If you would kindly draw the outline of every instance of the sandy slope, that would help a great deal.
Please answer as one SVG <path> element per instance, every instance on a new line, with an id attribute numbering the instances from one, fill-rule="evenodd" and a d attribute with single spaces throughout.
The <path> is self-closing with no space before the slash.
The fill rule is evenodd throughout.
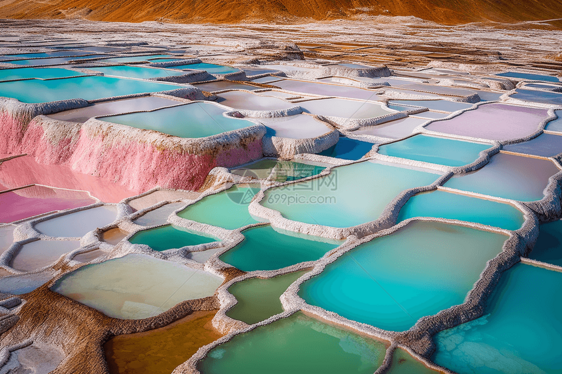
<path id="1" fill-rule="evenodd" d="M 91 20 L 134 22 L 161 20 L 180 22 L 210 22 L 273 21 L 298 22 L 300 17 L 318 20 L 357 17 L 373 15 L 414 16 L 444 24 L 452 24 L 487 21 L 506 22 L 553 19 L 562 18 L 562 0 L 0 0 L 0 18 L 85 18 Z"/>

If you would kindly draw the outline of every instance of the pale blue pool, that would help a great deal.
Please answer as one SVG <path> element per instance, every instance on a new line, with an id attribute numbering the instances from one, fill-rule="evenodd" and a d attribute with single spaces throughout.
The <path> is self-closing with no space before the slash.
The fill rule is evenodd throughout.
<path id="1" fill-rule="evenodd" d="M 230 131 L 252 126 L 255 124 L 246 120 L 223 116 L 225 110 L 213 104 L 207 103 L 193 103 L 191 104 L 181 105 L 157 110 L 150 112 L 143 112 L 100 118 L 104 121 L 125 125 L 138 128 L 152 130 L 184 138 L 198 138 L 211 136 Z"/>
<path id="2" fill-rule="evenodd" d="M 537 74 L 526 73 L 514 72 L 506 72 L 504 73 L 500 73 L 495 75 L 500 76 L 512 78 L 517 78 L 531 80 L 551 82 L 560 82 L 560 81 L 557 77 L 545 75 Z"/>
<path id="3" fill-rule="evenodd" d="M 170 67 L 172 69 L 177 69 L 182 70 L 186 69 L 193 70 L 202 70 L 206 71 L 210 74 L 228 74 L 238 72 L 241 70 L 232 67 L 214 64 L 204 63 L 196 63 L 194 64 L 189 64 Z"/>
<path id="4" fill-rule="evenodd" d="M 380 146 L 378 152 L 380 154 L 396 157 L 454 167 L 464 166 L 472 163 L 477 160 L 481 152 L 492 147 L 490 144 L 486 144 L 476 143 L 424 135 L 416 135 L 409 138 L 396 142 Z"/>
<path id="5" fill-rule="evenodd" d="M 34 78 L 44 79 L 61 78 L 83 76 L 86 74 L 79 72 L 61 68 L 16 68 L 14 69 L 6 69 L 0 70 L 0 81 L 5 81 L 25 79 Z"/>
<path id="6" fill-rule="evenodd" d="M 134 66 L 128 66 L 124 65 L 122 66 L 100 67 L 91 68 L 91 70 L 98 71 L 106 75 L 111 76 L 115 76 L 127 78 L 137 78 L 139 79 L 156 78 L 172 76 L 178 76 L 184 73 L 171 70 L 154 68 L 149 68 Z"/>

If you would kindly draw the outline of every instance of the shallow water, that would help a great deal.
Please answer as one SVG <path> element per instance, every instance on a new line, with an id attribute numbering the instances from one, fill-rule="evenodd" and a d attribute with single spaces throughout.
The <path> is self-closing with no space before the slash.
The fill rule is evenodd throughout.
<path id="1" fill-rule="evenodd" d="M 104 62 L 117 63 L 121 63 L 142 62 L 151 62 L 150 60 L 157 58 L 159 58 L 172 57 L 172 56 L 165 54 L 161 54 L 157 55 L 150 55 L 138 56 L 124 57 L 120 57 L 112 58 L 104 60 Z"/>
<path id="2" fill-rule="evenodd" d="M 560 373 L 562 369 L 562 357 L 559 353 L 559 349 L 562 344 L 562 300 L 552 295 L 559 295 L 562 290 L 562 273 L 522 264 L 518 264 L 504 273 L 489 300 L 484 316 L 476 320 L 442 332 L 436 335 L 437 351 L 433 359 L 437 364 L 463 374 L 473 374 L 507 373 L 512 374 L 535 373 Z"/>
<path id="3" fill-rule="evenodd" d="M 381 117 L 395 112 L 385 108 L 380 104 L 361 101 L 337 99 L 324 99 L 320 100 L 315 100 L 299 102 L 298 105 L 305 109 L 306 112 L 317 115 L 330 116 L 349 119 L 363 119 Z"/>
<path id="4" fill-rule="evenodd" d="M 383 362 L 386 348 L 383 343 L 370 339 L 335 326 L 328 325 L 298 312 L 291 316 L 253 330 L 249 333 L 238 335 L 229 341 L 211 350 L 207 357 L 198 363 L 197 367 L 202 374 L 217 374 L 221 373 L 236 374 L 266 373 L 270 374 L 303 373 L 322 373 L 326 374 L 357 373 L 372 374 Z"/>
<path id="5" fill-rule="evenodd" d="M 40 78 L 44 79 L 49 78 L 60 78 L 82 76 L 86 74 L 66 69 L 58 68 L 16 68 L 14 69 L 6 69 L 0 70 L 0 81 L 5 81 L 22 79 L 35 78 Z"/>
<path id="6" fill-rule="evenodd" d="M 311 116 L 307 115 L 294 115 L 294 116 L 271 118 L 259 118 L 257 120 L 266 126 L 268 130 L 267 135 L 272 136 L 295 139 L 315 138 L 331 132 L 332 130 L 325 122 L 318 120 Z"/>
<path id="7" fill-rule="evenodd" d="M 273 85 L 285 90 L 301 93 L 328 96 L 333 96 L 356 99 L 376 101 L 381 101 L 375 91 L 354 87 L 321 83 L 301 81 L 288 79 L 273 83 Z"/>
<path id="8" fill-rule="evenodd" d="M 89 209 L 49 219 L 45 221 L 36 224 L 35 229 L 43 234 L 54 237 L 82 237 L 88 232 L 96 228 L 105 226 L 112 222 L 116 219 L 117 210 L 115 206 L 101 206 Z"/>
<path id="9" fill-rule="evenodd" d="M 90 251 L 74 256 L 72 260 L 84 263 L 90 262 L 106 254 L 105 253 L 105 252 L 101 250 L 97 249 L 97 250 Z"/>
<path id="10" fill-rule="evenodd" d="M 124 66 L 97 67 L 91 68 L 91 70 L 98 71 L 102 73 L 107 76 L 114 76 L 128 78 L 132 78 L 143 79 L 164 77 L 173 76 L 178 76 L 184 73 L 171 70 L 155 68 L 150 68 L 134 66 L 128 66 L 122 65 Z"/>
<path id="11" fill-rule="evenodd" d="M 128 205 L 132 207 L 136 211 L 148 208 L 162 202 L 182 199 L 191 200 L 196 199 L 201 193 L 193 191 L 175 190 L 158 190 L 139 197 L 133 199 L 128 202 Z M 137 223 L 140 218 L 139 217 L 136 221 Z M 167 207 L 170 204 L 166 204 Z M 143 217 L 147 216 L 145 214 Z"/>
<path id="12" fill-rule="evenodd" d="M 226 110 L 210 103 L 194 103 L 157 110 L 152 112 L 143 112 L 99 118 L 104 121 L 121 124 L 137 128 L 158 131 L 167 134 L 185 138 L 199 138 L 211 136 L 226 132 L 240 129 L 254 125 L 254 123 L 244 120 L 223 116 Z"/>
<path id="13" fill-rule="evenodd" d="M 515 72 L 504 72 L 506 73 L 500 73 L 495 75 L 499 76 L 524 79 L 529 80 L 543 81 L 552 82 L 560 82 L 560 81 L 557 77 L 553 76 L 536 74 L 525 73 Z"/>
<path id="14" fill-rule="evenodd" d="M 248 110 L 262 111 L 283 110 L 298 106 L 283 100 L 271 97 L 261 96 L 242 91 L 231 91 L 218 94 L 218 98 L 217 102 L 221 104 L 235 109 Z"/>
<path id="15" fill-rule="evenodd" d="M 15 269 L 28 272 L 37 270 L 44 267 L 52 264 L 58 260 L 61 256 L 81 247 L 79 241 L 50 241 L 38 240 L 24 245 L 16 255 L 12 261 L 11 266 Z"/>
<path id="16" fill-rule="evenodd" d="M 493 156 L 488 164 L 484 167 L 474 172 L 459 176 L 455 176 L 447 181 L 444 186 L 472 192 L 521 201 L 535 201 L 543 198 L 543 191 L 547 187 L 549 178 L 553 175 L 560 171 L 553 162 L 546 160 L 500 153 Z"/>
<path id="17" fill-rule="evenodd" d="M 198 202 L 187 207 L 176 215 L 180 217 L 195 221 L 225 228 L 230 230 L 237 229 L 244 226 L 258 222 L 248 213 L 248 206 L 254 195 L 259 192 L 259 188 L 240 187 L 234 186 L 226 191 L 207 196 Z"/>
<path id="18" fill-rule="evenodd" d="M 283 312 L 283 308 L 279 298 L 293 282 L 306 273 L 306 271 L 300 271 L 274 277 L 267 279 L 253 278 L 236 283 L 228 288 L 228 292 L 235 296 L 237 304 L 226 312 L 226 315 L 231 318 L 242 321 L 248 324 L 252 324 L 260 322 L 267 319 L 272 316 Z"/>
<path id="19" fill-rule="evenodd" d="M 551 131 L 562 132 L 562 110 L 556 110 L 555 113 L 557 117 L 557 118 L 553 120 L 548 123 L 545 129 Z"/>
<path id="20" fill-rule="evenodd" d="M 254 163 L 247 166 L 238 168 L 231 171 L 233 174 L 237 175 L 263 179 L 263 180 L 267 179 L 279 182 L 284 182 L 297 180 L 313 176 L 319 174 L 326 168 L 325 164 L 317 163 L 306 163 L 290 161 L 282 161 L 265 159 Z"/>
<path id="21" fill-rule="evenodd" d="M 101 240 L 109 244 L 114 245 L 118 244 L 124 238 L 129 235 L 129 233 L 120 229 L 118 227 L 103 232 Z"/>
<path id="22" fill-rule="evenodd" d="M 426 119 L 428 120 L 437 119 L 442 119 L 447 117 L 451 114 L 447 113 L 444 113 L 428 111 L 424 111 L 426 112 L 419 113 L 414 115 L 413 116 Z"/>
<path id="23" fill-rule="evenodd" d="M 163 224 L 167 222 L 168 218 L 173 212 L 186 204 L 182 202 L 166 204 L 156 209 L 152 210 L 145 214 L 132 221 L 136 224 L 146 226 L 158 225 Z"/>
<path id="24" fill-rule="evenodd" d="M 216 239 L 188 229 L 173 225 L 168 225 L 156 228 L 140 231 L 133 235 L 128 241 L 134 244 L 144 244 L 149 246 L 156 251 L 164 251 L 170 249 L 181 248 L 187 246 L 191 246 L 218 241 Z"/>
<path id="25" fill-rule="evenodd" d="M 180 88 L 176 85 L 136 80 L 97 76 L 87 76 L 74 78 L 49 80 L 45 81 L 39 80 L 30 80 L 11 82 L 0 82 L 0 96 L 14 98 L 25 103 L 41 103 L 80 98 L 87 100 L 93 100 L 112 97 L 143 93 L 157 92 L 174 90 Z"/>
<path id="26" fill-rule="evenodd" d="M 562 221 L 558 220 L 553 222 L 545 223 L 539 226 L 539 236 L 533 250 L 529 256 L 532 259 L 559 266 L 562 266 Z"/>
<path id="27" fill-rule="evenodd" d="M 393 331 L 404 331 L 410 329 L 421 317 L 433 315 L 454 305 L 461 304 L 480 276 L 487 262 L 501 252 L 503 244 L 509 237 L 503 235 L 464 227 L 433 222 L 412 222 L 395 233 L 375 239 L 352 250 L 325 268 L 321 274 L 302 284 L 299 294 L 307 303 L 321 307 L 351 320 L 369 324 L 382 329 Z"/>
<path id="28" fill-rule="evenodd" d="M 414 129 L 420 125 L 427 122 L 427 120 L 418 118 L 408 117 L 405 118 L 388 122 L 374 126 L 363 127 L 353 132 L 354 135 L 370 135 L 394 139 L 403 138 L 412 134 Z"/>
<path id="29" fill-rule="evenodd" d="M 82 123 L 93 117 L 111 115 L 139 111 L 149 111 L 155 109 L 179 104 L 178 101 L 155 96 L 144 97 L 118 100 L 96 103 L 87 107 L 60 112 L 48 115 L 51 118 L 63 121 L 77 122 Z"/>
<path id="30" fill-rule="evenodd" d="M 402 349 L 398 348 L 393 353 L 392 361 L 390 369 L 385 373 L 390 374 L 433 374 L 441 372 L 430 369 L 421 362 L 417 360 L 413 357 L 406 351 Z"/>
<path id="31" fill-rule="evenodd" d="M 539 136 L 529 141 L 508 145 L 503 148 L 507 151 L 539 156 L 544 157 L 553 157 L 561 153 L 562 153 L 562 136 L 543 133 Z"/>
<path id="32" fill-rule="evenodd" d="M 275 230 L 270 226 L 262 226 L 248 229 L 242 232 L 245 238 L 242 242 L 219 257 L 224 262 L 246 272 L 261 270 L 276 270 L 304 262 L 317 260 L 333 249 L 339 246 L 342 242 L 334 241 L 330 241 L 317 237 L 302 234 L 282 233 Z"/>
<path id="33" fill-rule="evenodd" d="M 485 144 L 461 141 L 457 140 L 423 135 L 415 135 L 415 136 L 396 142 L 380 146 L 378 150 L 379 154 L 419 161 L 454 167 L 458 167 L 473 163 L 477 160 L 481 152 L 492 147 L 490 144 Z"/>
<path id="34" fill-rule="evenodd" d="M 52 290 L 98 310 L 111 317 L 126 319 L 138 319 L 151 317 L 159 314 L 186 300 L 203 298 L 213 295 L 223 279 L 205 271 L 190 268 L 173 262 L 157 259 L 151 256 L 136 254 L 130 254 L 123 257 L 106 261 L 98 264 L 87 265 L 65 275 L 52 286 Z"/>
<path id="35" fill-rule="evenodd" d="M 48 52 L 26 53 L 17 54 L 1 55 L 0 57 L 0 61 L 23 58 L 24 59 L 36 58 L 59 57 L 78 56 L 82 55 L 91 54 L 89 52 L 79 51 L 57 51 L 55 52 Z"/>
<path id="36" fill-rule="evenodd" d="M 0 254 L 1 254 L 9 248 L 12 244 L 14 240 L 13 236 L 13 232 L 16 226 L 8 225 L 4 226 L 0 226 Z"/>
<path id="37" fill-rule="evenodd" d="M 87 192 L 64 190 L 40 186 L 32 186 L 10 192 L 0 193 L 0 205 L 2 208 L 0 211 L 0 222 L 5 223 L 11 222 L 54 211 L 70 209 L 89 205 L 96 202 Z"/>
<path id="38" fill-rule="evenodd" d="M 548 117 L 547 110 L 514 106 L 510 105 L 493 103 L 479 106 L 477 109 L 466 112 L 456 117 L 446 120 L 431 123 L 426 127 L 428 130 L 451 134 L 502 141 L 513 139 L 520 139 L 535 133 L 538 129 L 540 123 Z"/>
<path id="39" fill-rule="evenodd" d="M 4 61 L 11 64 L 19 65 L 32 66 L 46 66 L 64 64 L 68 63 L 69 61 L 87 59 L 105 57 L 105 55 L 91 55 L 87 56 L 62 57 L 56 58 L 34 59 L 25 60 Z"/>
<path id="40" fill-rule="evenodd" d="M 429 185 L 439 178 L 440 174 L 429 171 L 422 171 L 404 168 L 371 161 L 366 161 L 351 165 L 335 168 L 330 175 L 316 179 L 311 182 L 303 182 L 292 185 L 290 189 L 275 188 L 268 190 L 260 204 L 271 209 L 279 211 L 287 219 L 313 224 L 317 224 L 335 227 L 347 227 L 357 225 L 378 219 L 388 204 L 403 191 L 415 187 Z M 356 183 L 358 178 L 362 180 L 361 184 Z"/>
<path id="41" fill-rule="evenodd" d="M 516 93 L 510 96 L 511 98 L 528 101 L 551 105 L 562 105 L 562 93 L 543 91 L 533 90 L 517 89 Z"/>
<path id="42" fill-rule="evenodd" d="M 193 64 L 182 65 L 170 67 L 171 69 L 188 70 L 186 69 L 193 70 L 202 70 L 206 71 L 210 74 L 216 74 L 220 75 L 234 73 L 240 71 L 240 70 L 232 67 L 214 64 L 204 63 L 197 63 Z"/>
<path id="43" fill-rule="evenodd" d="M 193 85 L 197 88 L 204 91 L 211 92 L 226 90 L 246 90 L 250 91 L 259 90 L 260 87 L 233 82 L 229 81 L 222 80 L 220 81 L 212 82 L 197 84 Z"/>
<path id="44" fill-rule="evenodd" d="M 369 152 L 371 151 L 374 144 L 369 142 L 348 138 L 340 137 L 337 144 L 319 153 L 321 155 L 336 158 L 348 160 L 359 160 Z"/>
<path id="45" fill-rule="evenodd" d="M 216 340 L 222 336 L 212 327 L 211 321 L 216 311 L 197 311 L 165 327 L 151 330 L 146 332 L 120 335 L 109 340 L 104 346 L 106 359 L 111 373 L 128 374 L 168 374 L 194 354 L 199 348 Z"/>
<path id="46" fill-rule="evenodd" d="M 520 228 L 524 222 L 524 214 L 512 205 L 495 202 L 490 200 L 480 199 L 454 193 L 437 190 L 435 191 L 418 194 L 410 198 L 400 211 L 398 222 L 411 218 L 418 217 L 432 217 L 458 220 L 483 224 L 509 230 L 516 230 Z"/>

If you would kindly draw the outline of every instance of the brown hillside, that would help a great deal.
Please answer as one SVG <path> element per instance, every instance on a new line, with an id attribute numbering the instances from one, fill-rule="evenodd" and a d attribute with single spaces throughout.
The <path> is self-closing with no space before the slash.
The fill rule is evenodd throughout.
<path id="1" fill-rule="evenodd" d="M 162 20 L 183 23 L 202 22 L 221 23 L 234 23 L 243 21 L 286 22 L 298 22 L 300 18 L 310 18 L 318 20 L 352 17 L 363 14 L 373 15 L 414 16 L 444 24 L 493 21 L 498 22 L 509 22 L 543 20 L 562 18 L 562 0 L 0 0 L 0 18 L 83 18 L 91 20 L 131 22 L 154 21 Z"/>

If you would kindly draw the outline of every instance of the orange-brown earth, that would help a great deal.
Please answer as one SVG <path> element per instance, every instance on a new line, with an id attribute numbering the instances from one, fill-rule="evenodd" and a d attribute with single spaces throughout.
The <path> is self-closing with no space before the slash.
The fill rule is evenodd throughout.
<path id="1" fill-rule="evenodd" d="M 214 23 L 235 23 L 245 21 L 280 22 L 296 22 L 300 19 L 324 20 L 342 18 L 351 18 L 364 15 L 413 16 L 443 24 L 455 24 L 471 22 L 511 22 L 545 20 L 562 18 L 562 0 L 227 0 L 60 0 L 0 0 L 0 18 L 39 18 L 43 19 L 78 18 L 101 21 L 137 22 L 162 20 L 181 23 L 205 22 Z"/>

